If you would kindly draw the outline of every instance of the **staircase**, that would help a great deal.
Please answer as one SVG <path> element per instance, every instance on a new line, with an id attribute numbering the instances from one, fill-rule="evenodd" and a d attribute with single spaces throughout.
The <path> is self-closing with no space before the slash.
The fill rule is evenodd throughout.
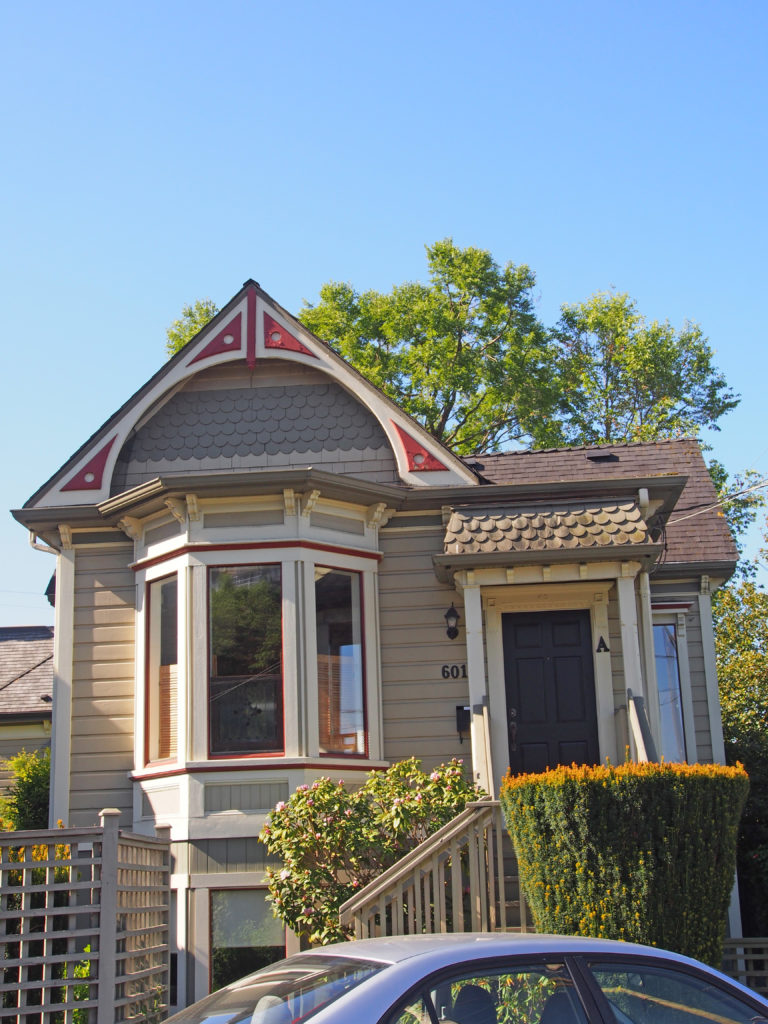
<path id="1" fill-rule="evenodd" d="M 505 827 L 499 802 L 487 798 L 468 804 L 464 811 L 341 906 L 339 923 L 359 938 L 381 935 L 476 931 L 489 932 L 532 931 L 526 906 L 520 893 L 514 852 Z"/>

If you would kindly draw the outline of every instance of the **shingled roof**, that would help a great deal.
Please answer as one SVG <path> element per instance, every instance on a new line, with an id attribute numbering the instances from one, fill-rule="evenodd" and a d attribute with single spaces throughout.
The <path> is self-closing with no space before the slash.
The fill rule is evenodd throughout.
<path id="1" fill-rule="evenodd" d="M 0 717 L 50 718 L 53 674 L 53 626 L 22 626 L 18 627 L 0 627 Z"/>
<path id="2" fill-rule="evenodd" d="M 667 524 L 664 563 L 670 567 L 682 563 L 702 564 L 723 563 L 723 571 L 729 574 L 738 556 L 727 522 L 716 504 L 718 500 L 698 443 L 694 438 L 561 449 L 547 449 L 475 456 L 467 462 L 491 484 L 545 484 L 557 482 L 605 481 L 608 491 L 611 479 L 648 478 L 679 475 L 687 477 L 687 482 Z"/>
<path id="3" fill-rule="evenodd" d="M 599 504 L 565 503 L 555 505 L 498 509 L 454 509 L 447 525 L 444 543 L 446 554 L 493 554 L 499 552 L 578 550 L 600 547 L 629 547 L 650 542 L 647 527 L 635 502 L 620 501 Z"/>

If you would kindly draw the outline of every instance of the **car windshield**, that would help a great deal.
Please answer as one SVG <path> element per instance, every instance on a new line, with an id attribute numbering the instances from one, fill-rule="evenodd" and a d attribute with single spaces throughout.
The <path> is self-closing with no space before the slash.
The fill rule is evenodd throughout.
<path id="1" fill-rule="evenodd" d="M 192 1007 L 170 1018 L 167 1024 L 274 1024 L 296 1024 L 313 1016 L 317 1011 L 333 1002 L 387 965 L 348 957 L 299 954 L 266 968 L 214 993 Z"/>

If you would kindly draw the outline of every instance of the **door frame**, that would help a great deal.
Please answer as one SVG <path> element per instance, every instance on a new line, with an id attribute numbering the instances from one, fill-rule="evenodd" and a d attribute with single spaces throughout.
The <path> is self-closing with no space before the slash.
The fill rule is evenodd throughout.
<path id="1" fill-rule="evenodd" d="M 502 613 L 589 610 L 591 631 L 599 753 L 601 763 L 608 757 L 612 763 L 619 763 L 617 733 L 611 657 L 611 649 L 618 638 L 609 636 L 609 593 L 614 585 L 613 579 L 586 583 L 484 587 L 482 595 L 485 614 L 489 709 L 493 778 L 498 779 L 505 773 L 509 762 L 502 628 Z M 601 637 L 610 650 L 597 652 Z"/>

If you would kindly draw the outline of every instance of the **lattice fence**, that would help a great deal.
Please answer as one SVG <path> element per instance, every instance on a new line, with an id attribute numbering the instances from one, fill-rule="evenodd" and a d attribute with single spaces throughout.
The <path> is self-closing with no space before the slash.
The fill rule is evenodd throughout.
<path id="1" fill-rule="evenodd" d="M 167 1014 L 169 970 L 169 841 L 167 833 L 154 839 L 118 831 L 118 810 L 104 810 L 100 827 L 0 834 L 0 1023 L 13 1020 L 23 1024 L 111 1024 L 122 1021 L 152 1024 Z"/>

